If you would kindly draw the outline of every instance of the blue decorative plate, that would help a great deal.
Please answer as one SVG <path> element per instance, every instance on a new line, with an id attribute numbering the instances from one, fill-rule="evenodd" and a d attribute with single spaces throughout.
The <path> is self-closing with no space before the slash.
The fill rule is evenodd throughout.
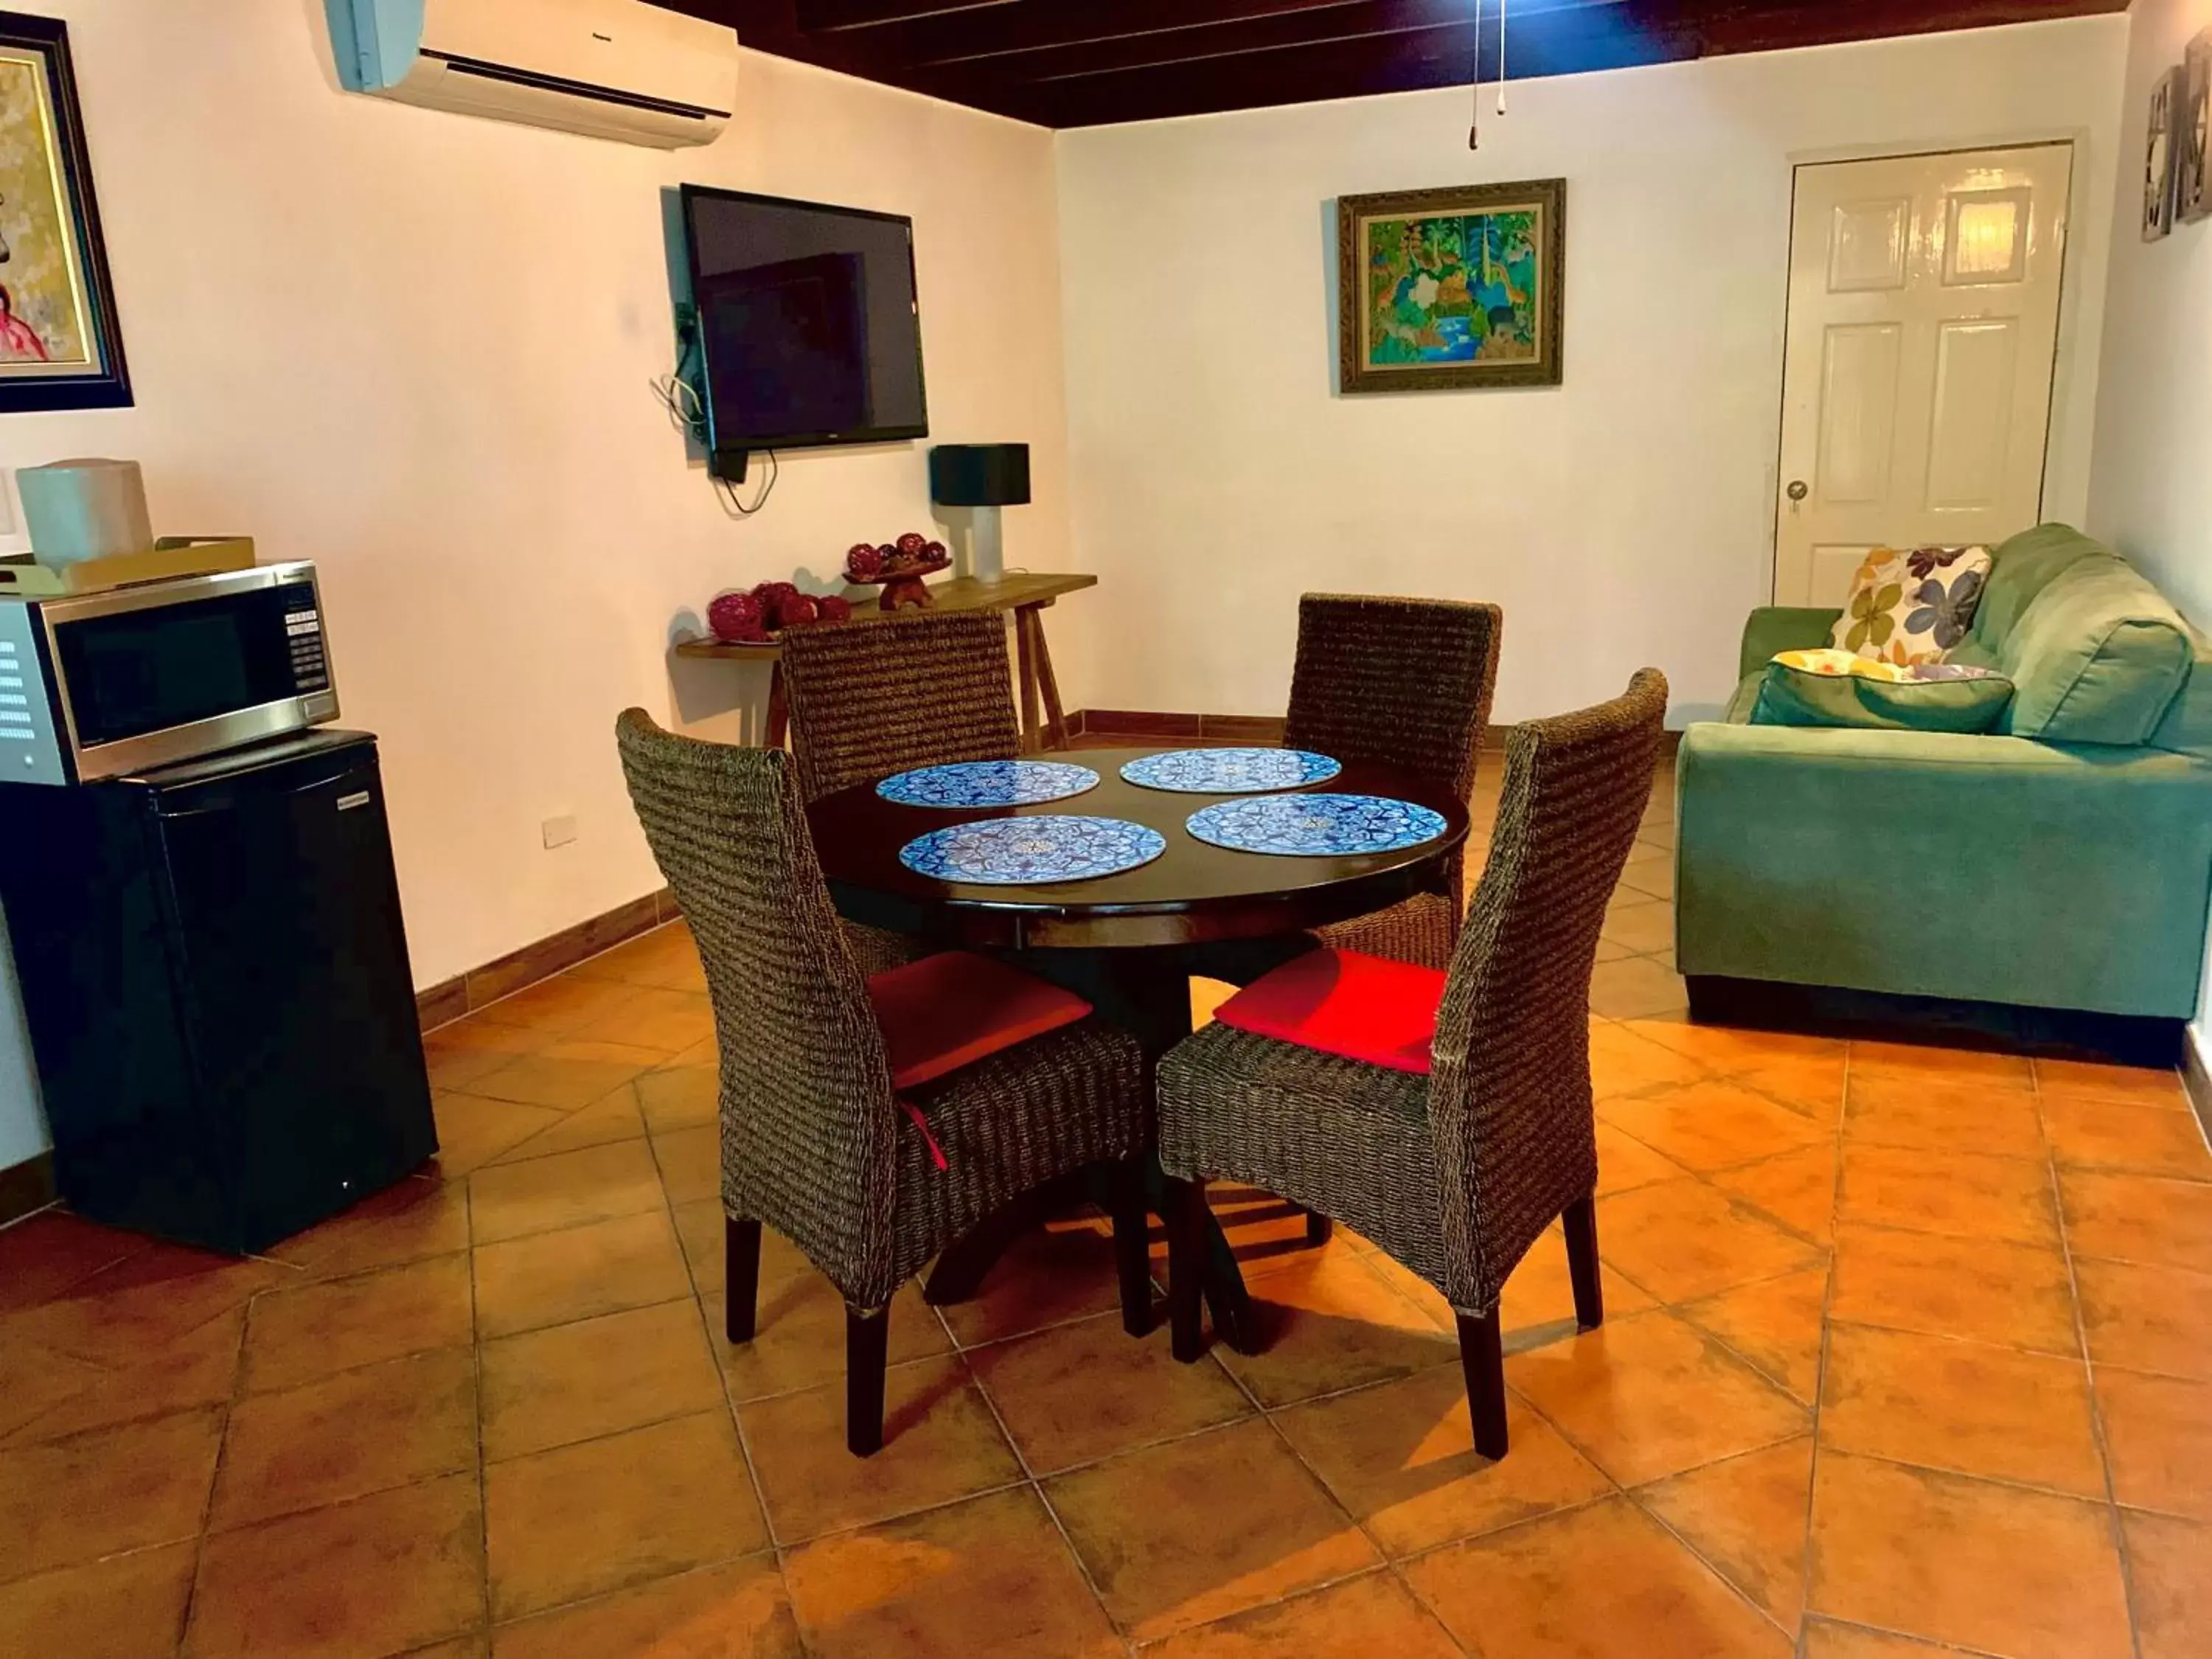
<path id="1" fill-rule="evenodd" d="M 1319 793 L 1271 796 L 1219 803 L 1197 811 L 1187 821 L 1186 828 L 1195 839 L 1230 849 L 1285 855 L 1340 856 L 1376 854 L 1418 846 L 1442 836 L 1447 824 L 1441 814 L 1412 803 L 1372 795 Z"/>
<path id="2" fill-rule="evenodd" d="M 1159 857 L 1165 849 L 1165 839 L 1157 831 L 1133 822 L 1097 817 L 1038 815 L 989 819 L 955 825 L 920 836 L 900 850 L 901 863 L 919 874 L 950 882 L 1015 885 L 1040 884 L 1096 878 L 1135 868 Z"/>
<path id="3" fill-rule="evenodd" d="M 1140 757 L 1125 763 L 1119 770 L 1123 779 L 1139 787 L 1184 793 L 1260 793 L 1299 787 L 1328 781 L 1340 773 L 1341 763 L 1329 757 L 1307 751 L 1276 748 L 1249 747 L 1175 750 Z"/>
<path id="4" fill-rule="evenodd" d="M 886 800 L 902 805 L 950 809 L 978 809 L 1039 804 L 1079 795 L 1096 787 L 1100 780 L 1096 771 L 1079 765 L 1026 761 L 990 761 L 938 765 L 896 774 L 878 783 L 875 793 Z"/>

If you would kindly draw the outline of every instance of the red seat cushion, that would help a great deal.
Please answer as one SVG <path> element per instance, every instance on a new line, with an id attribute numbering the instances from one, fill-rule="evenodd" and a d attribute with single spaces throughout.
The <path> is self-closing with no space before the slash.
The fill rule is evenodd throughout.
<path id="1" fill-rule="evenodd" d="M 1092 1013 L 1091 1005 L 1069 992 L 990 957 L 951 951 L 872 975 L 867 984 L 889 1055 L 895 1089 L 916 1087 L 1007 1048 L 1082 1019 Z"/>
<path id="2" fill-rule="evenodd" d="M 1321 948 L 1269 972 L 1219 1006 L 1216 1018 L 1237 1029 L 1391 1069 L 1425 1074 L 1431 1071 L 1431 1049 L 1447 976 L 1443 971 L 1354 952 Z"/>

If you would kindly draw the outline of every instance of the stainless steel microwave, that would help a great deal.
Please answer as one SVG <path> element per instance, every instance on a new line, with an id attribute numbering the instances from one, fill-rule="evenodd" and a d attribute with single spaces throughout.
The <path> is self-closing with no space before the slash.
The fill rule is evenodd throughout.
<path id="1" fill-rule="evenodd" d="M 338 713 L 313 563 L 297 562 L 160 581 L 82 595 L 0 601 L 0 781 L 63 785 L 121 775 L 228 749 L 332 720 Z"/>

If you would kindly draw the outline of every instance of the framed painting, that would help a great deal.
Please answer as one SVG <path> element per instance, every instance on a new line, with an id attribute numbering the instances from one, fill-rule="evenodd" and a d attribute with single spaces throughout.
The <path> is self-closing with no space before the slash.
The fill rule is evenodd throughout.
<path id="1" fill-rule="evenodd" d="M 131 399 L 64 22 L 0 10 L 0 412 L 128 405 Z"/>
<path id="2" fill-rule="evenodd" d="M 2173 213 L 2179 219 L 2193 222 L 2212 215 L 2212 27 L 2196 36 L 2187 49 L 2184 68 L 2185 79 L 2174 145 L 2176 176 Z"/>
<path id="3" fill-rule="evenodd" d="M 1553 179 L 1343 197 L 1338 201 L 1340 388 L 1346 393 L 1432 389 L 1553 386 L 1562 382 L 1565 180 Z"/>
<path id="4" fill-rule="evenodd" d="M 2172 229 L 2178 173 L 2176 142 L 2186 85 L 2186 70 L 2178 67 L 2169 70 L 2154 84 L 2148 107 L 2142 226 L 2142 240 L 2154 242 L 2168 235 Z"/>

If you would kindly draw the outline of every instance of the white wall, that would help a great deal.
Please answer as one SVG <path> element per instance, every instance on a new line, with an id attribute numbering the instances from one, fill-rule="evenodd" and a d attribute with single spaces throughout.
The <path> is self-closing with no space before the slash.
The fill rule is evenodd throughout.
<path id="1" fill-rule="evenodd" d="M 732 523 L 647 387 L 672 356 L 660 190 L 684 179 L 912 214 L 915 221 L 933 431 L 938 440 L 1014 439 L 1031 442 L 1036 503 L 1012 515 L 1024 561 L 1064 567 L 1069 559 L 1052 138 L 1043 131 L 747 53 L 737 122 L 713 148 L 674 155 L 392 105 L 337 91 L 319 0 L 46 0 L 69 24 L 137 406 L 116 412 L 0 416 L 0 467 L 94 453 L 140 459 L 161 532 L 250 532 L 264 557 L 319 561 L 345 721 L 380 733 L 416 978 L 427 985 L 652 890 L 659 883 L 621 786 L 611 722 L 629 703 L 674 716 L 665 642 L 672 619 L 724 586 L 838 568 L 847 545 L 928 524 L 924 445 L 791 455 L 765 514 Z M 581 839 L 555 853 L 541 848 L 541 819 L 575 812 Z M 11 1153 L 31 1109 L 0 1098 L 0 1166 Z M 718 700 L 714 666 L 685 684 L 687 714 Z"/>
<path id="2" fill-rule="evenodd" d="M 1498 600 L 1507 615 L 1497 717 L 1511 720 L 1614 695 L 1638 665 L 1659 664 L 1674 683 L 1676 720 L 1725 699 L 1744 614 L 1769 593 L 1792 160 L 2063 136 L 2081 140 L 2045 512 L 2078 519 L 2086 501 L 2125 20 L 2115 16 L 1515 83 L 1508 117 L 1486 120 L 1480 155 L 1466 151 L 1467 94 L 1418 94 L 1065 133 L 1058 143 L 1078 558 L 1103 578 L 1094 600 L 1110 626 L 1077 632 L 1062 655 L 1080 702 L 1095 706 L 1264 714 L 1284 705 L 1301 589 L 1404 592 Z M 1558 175 L 1569 179 L 1565 385 L 1557 390 L 1334 396 L 1334 198 L 1342 193 Z"/>
<path id="3" fill-rule="evenodd" d="M 2127 59 L 2122 150 L 2116 169 L 2118 208 L 2113 224 L 2088 528 L 2137 562 L 2200 627 L 2212 629 L 2212 219 L 2176 225 L 2168 239 L 2145 244 L 2136 219 L 2148 101 L 2154 79 L 2179 61 L 2190 39 L 2212 24 L 2212 0 L 2136 0 Z M 2197 1028 L 2200 1043 L 2212 1048 L 2212 1016 L 2201 1012 Z M 2212 972 L 2208 972 L 2204 1008 L 2212 1009 Z"/>

